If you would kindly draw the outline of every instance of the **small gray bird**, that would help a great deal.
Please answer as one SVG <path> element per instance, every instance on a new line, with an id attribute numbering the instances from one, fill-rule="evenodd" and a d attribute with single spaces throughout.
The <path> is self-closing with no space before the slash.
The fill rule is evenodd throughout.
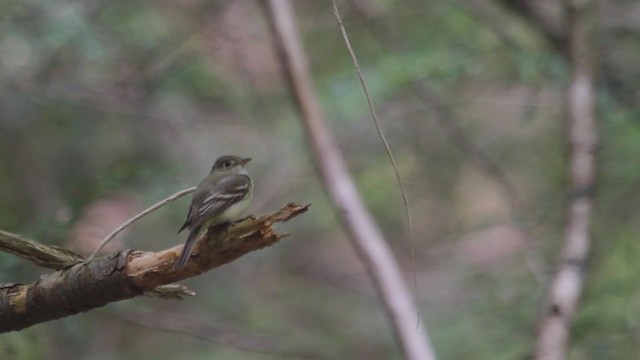
<path id="1" fill-rule="evenodd" d="M 189 258 L 196 240 L 211 226 L 220 224 L 238 219 L 249 206 L 252 195 L 253 185 L 245 166 L 251 159 L 231 155 L 227 155 L 218 158 L 213 165 L 210 174 L 200 182 L 194 193 L 186 221 L 177 233 L 189 228 L 189 234 L 181 254 L 175 265 L 175 270 L 182 270 Z"/>

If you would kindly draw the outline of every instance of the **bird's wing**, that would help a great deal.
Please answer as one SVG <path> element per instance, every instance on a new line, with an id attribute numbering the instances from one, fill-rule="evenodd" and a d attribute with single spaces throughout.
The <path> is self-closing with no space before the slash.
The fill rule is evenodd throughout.
<path id="1" fill-rule="evenodd" d="M 177 233 L 179 233 L 188 228 L 191 222 L 192 217 L 192 208 L 190 205 L 189 208 L 186 221 L 178 231 Z"/>
<path id="2" fill-rule="evenodd" d="M 213 188 L 202 196 L 198 201 L 192 204 L 190 219 L 194 219 L 190 223 L 190 227 L 195 227 L 200 225 L 216 215 L 221 213 L 233 204 L 246 198 L 250 192 L 252 184 L 250 178 L 245 175 L 233 175 L 224 178 L 217 182 Z"/>

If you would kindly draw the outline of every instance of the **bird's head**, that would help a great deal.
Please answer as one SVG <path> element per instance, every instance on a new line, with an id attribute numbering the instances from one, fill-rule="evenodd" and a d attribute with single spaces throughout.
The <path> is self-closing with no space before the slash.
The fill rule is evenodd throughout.
<path id="1" fill-rule="evenodd" d="M 246 174 L 247 172 L 245 165 L 252 160 L 249 158 L 242 158 L 237 156 L 231 155 L 226 155 L 218 158 L 215 162 L 212 167 L 211 172 L 221 173 L 238 174 Z"/>

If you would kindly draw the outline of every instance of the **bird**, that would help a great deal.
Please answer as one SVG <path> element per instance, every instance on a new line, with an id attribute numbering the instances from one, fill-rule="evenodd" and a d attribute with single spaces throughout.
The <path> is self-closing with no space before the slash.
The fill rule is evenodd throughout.
<path id="1" fill-rule="evenodd" d="M 253 190 L 253 183 L 245 166 L 252 158 L 244 158 L 232 155 L 226 155 L 218 158 L 213 165 L 208 176 L 201 181 L 194 191 L 186 220 L 177 233 L 189 228 L 189 234 L 182 251 L 174 266 L 174 270 L 183 270 L 190 256 L 196 241 L 210 226 L 231 222 L 239 218 L 248 208 L 250 204 Z"/>

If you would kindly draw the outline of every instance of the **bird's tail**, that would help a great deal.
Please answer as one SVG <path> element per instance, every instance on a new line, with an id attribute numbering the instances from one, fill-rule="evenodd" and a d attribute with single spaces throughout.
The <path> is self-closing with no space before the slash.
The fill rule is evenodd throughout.
<path id="1" fill-rule="evenodd" d="M 191 254 L 194 245 L 199 236 L 200 230 L 201 227 L 196 227 L 190 231 L 189 235 L 178 260 L 177 261 L 174 266 L 174 269 L 178 271 L 184 268 Z"/>

